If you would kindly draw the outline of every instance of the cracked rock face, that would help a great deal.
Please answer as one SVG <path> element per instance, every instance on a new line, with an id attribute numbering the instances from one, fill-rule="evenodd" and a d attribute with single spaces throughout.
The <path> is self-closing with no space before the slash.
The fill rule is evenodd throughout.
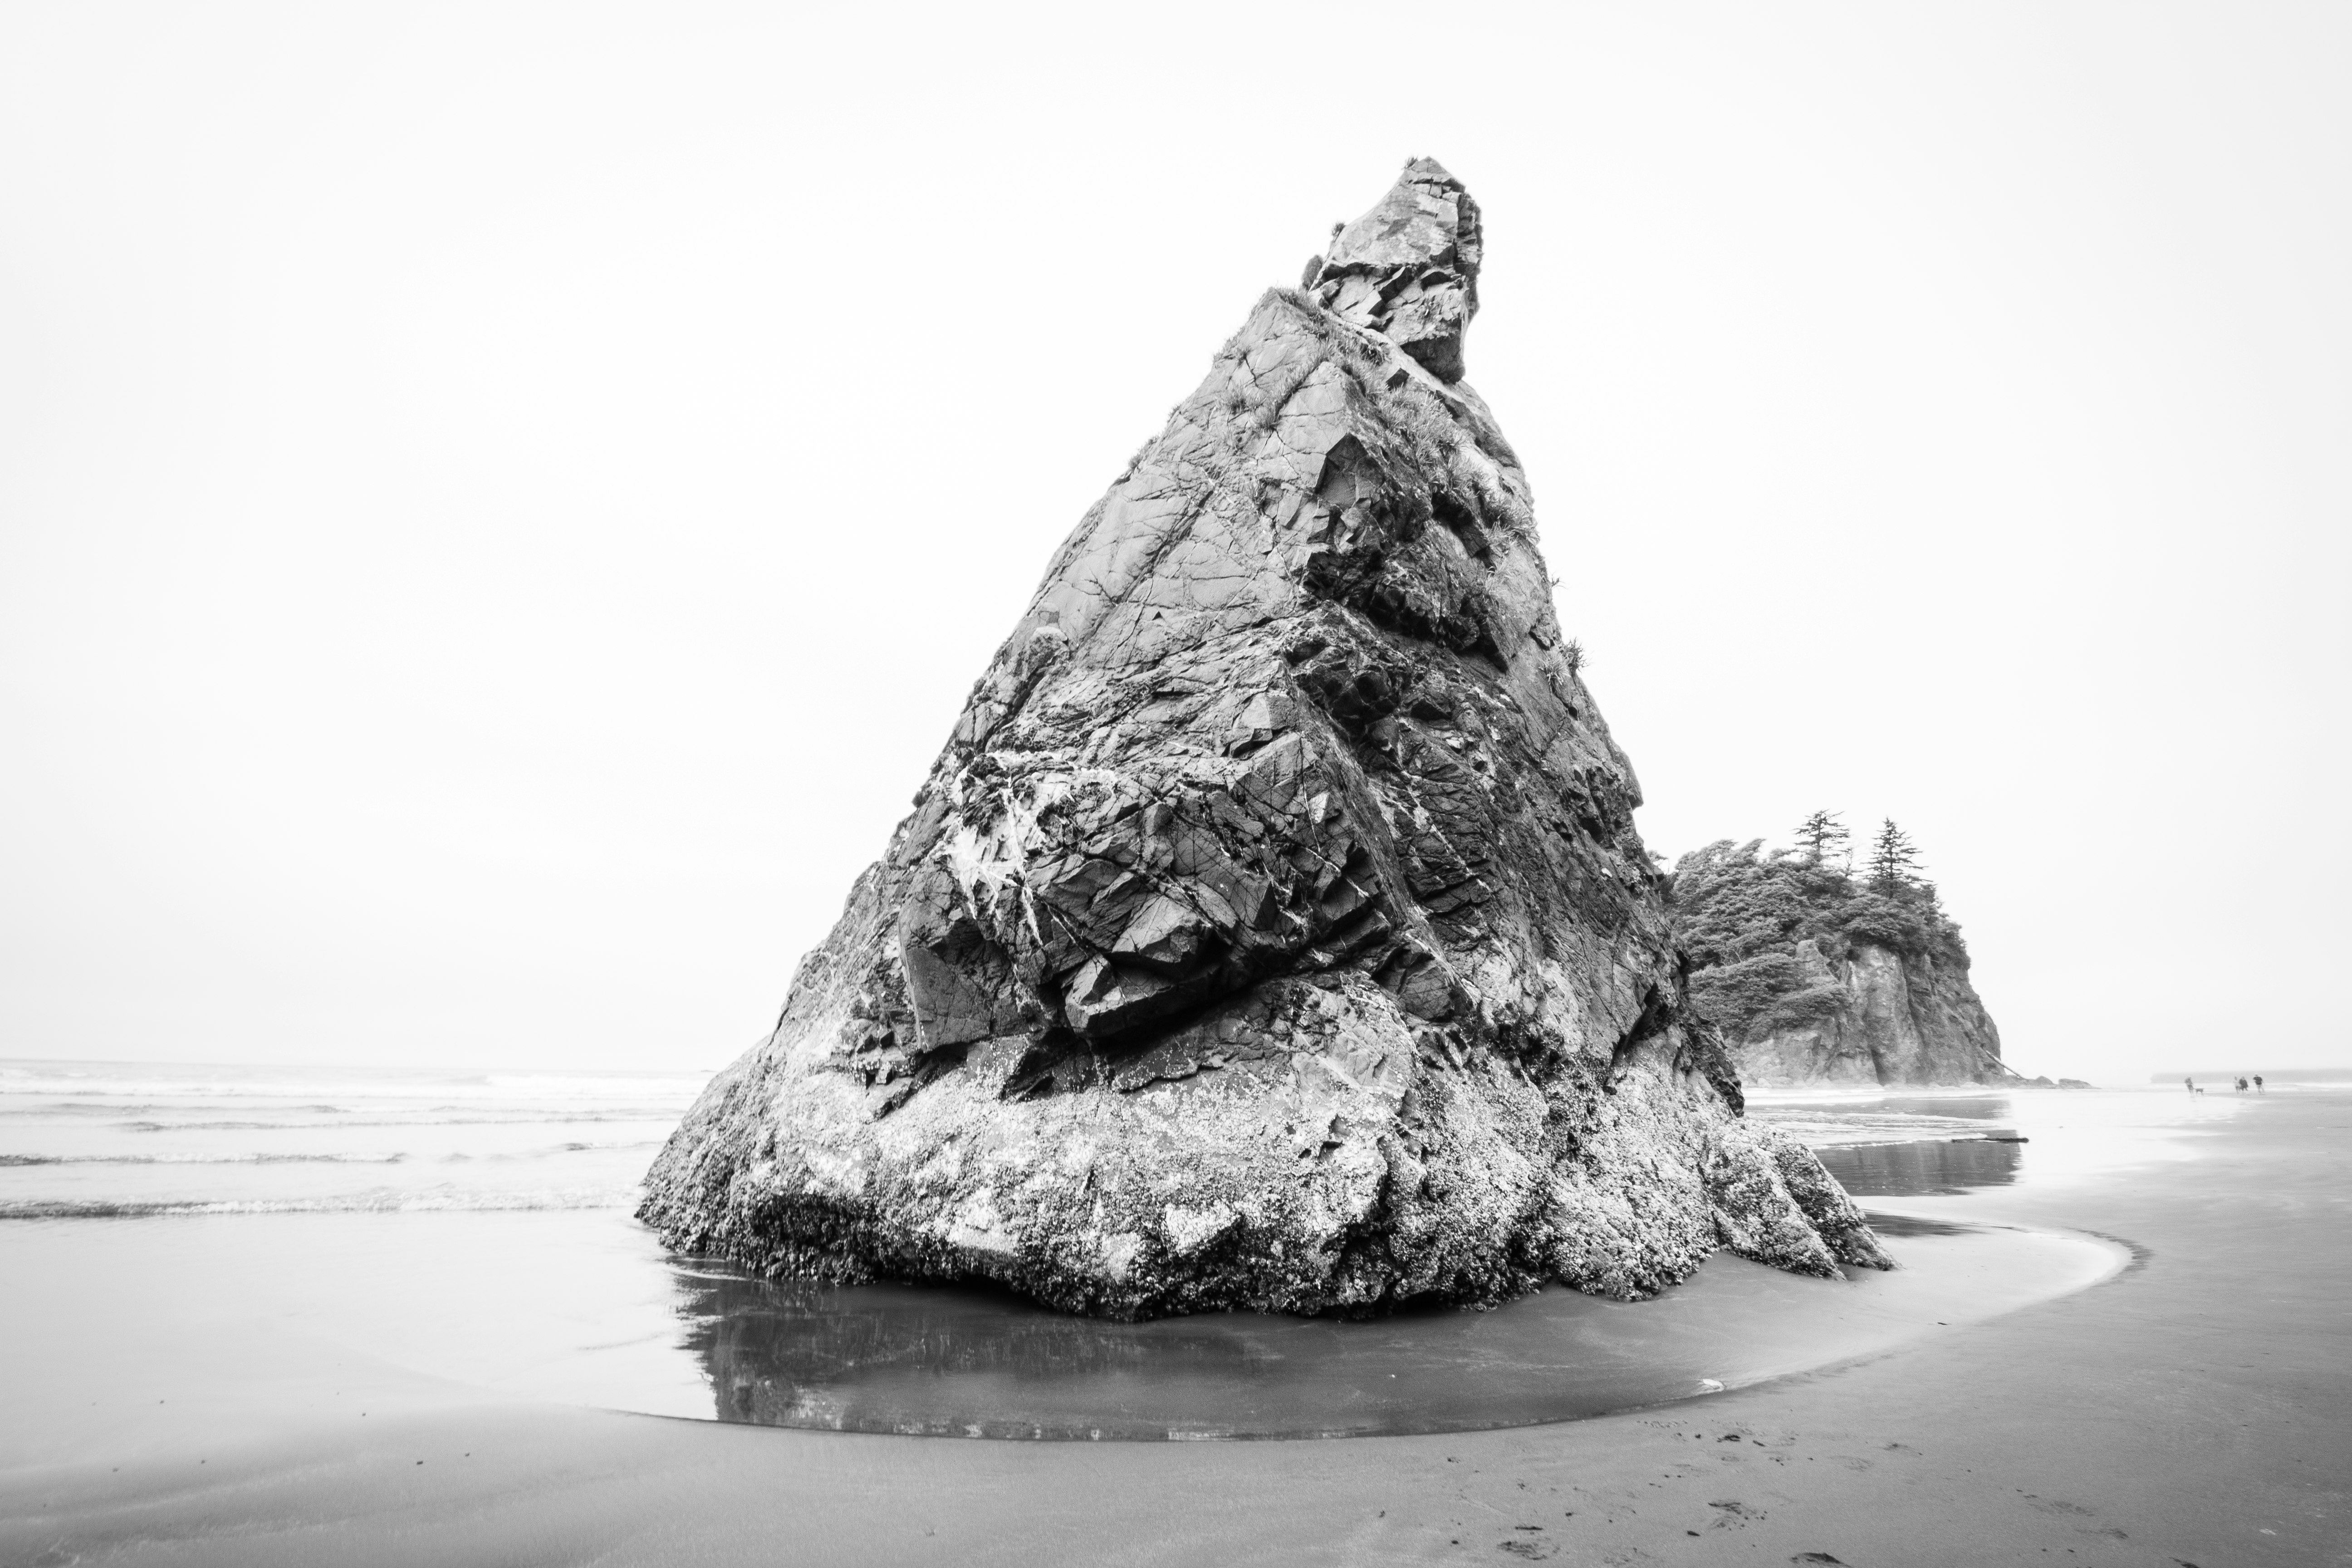
<path id="1" fill-rule="evenodd" d="M 1477 307 L 1476 279 L 1482 257 L 1480 213 L 1464 187 L 1433 159 L 1409 162 L 1402 177 L 1378 206 L 1336 231 L 1328 255 L 1311 261 L 1303 285 L 1321 305 L 1351 323 L 1381 333 L 1449 385 L 1464 375 L 1463 336 Z"/>
<path id="2" fill-rule="evenodd" d="M 989 666 L 883 858 L 858 879 L 835 931 L 801 963 L 774 1033 L 714 1080 L 655 1163 L 641 1214 L 672 1246 L 819 1278 L 990 1278 L 1063 1309 L 1127 1316 L 1228 1307 L 1360 1313 L 1415 1300 L 1499 1301 L 1551 1279 L 1620 1298 L 1655 1292 L 1722 1247 L 1803 1273 L 1886 1262 L 1855 1207 L 1806 1150 L 1741 1119 L 1738 1082 L 1717 1044 L 1691 1017 L 1659 879 L 1632 826 L 1639 789 L 1562 645 L 1525 475 L 1485 405 L 1459 378 L 1481 252 L 1479 211 L 1457 180 L 1422 159 L 1311 268 L 1307 288 L 1268 292 L 1191 396 L 1063 544 L 1027 611 Z"/>
<path id="3" fill-rule="evenodd" d="M 1868 942 L 1856 942 L 1832 964 L 1810 940 L 1798 944 L 1796 956 L 1811 983 L 1839 987 L 1845 1007 L 1825 1017 L 1779 1026 L 1731 1043 L 1730 1049 L 1744 1079 L 1774 1086 L 1816 1083 L 1949 1085 L 2017 1083 L 2022 1076 L 2001 1061 L 1998 1029 L 1969 982 L 1966 965 L 1940 963 L 1931 954 L 1906 953 Z"/>

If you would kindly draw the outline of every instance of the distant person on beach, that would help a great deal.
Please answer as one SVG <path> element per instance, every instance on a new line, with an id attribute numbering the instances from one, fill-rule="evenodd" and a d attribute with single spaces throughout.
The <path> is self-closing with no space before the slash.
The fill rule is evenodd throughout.
<path id="1" fill-rule="evenodd" d="M 2260 1075 L 2255 1075 L 2252 1080 L 2255 1090 L 2259 1093 L 2263 1092 L 2263 1078 Z"/>
<path id="2" fill-rule="evenodd" d="M 2183 1081 L 2186 1089 L 2192 1093 L 2196 1092 L 2193 1078 L 2185 1077 Z"/>

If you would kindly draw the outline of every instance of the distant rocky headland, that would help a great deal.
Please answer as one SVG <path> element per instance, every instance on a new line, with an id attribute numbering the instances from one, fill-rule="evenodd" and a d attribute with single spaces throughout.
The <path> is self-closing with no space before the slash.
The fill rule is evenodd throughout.
<path id="1" fill-rule="evenodd" d="M 1969 980 L 1969 958 L 1958 925 L 1943 908 L 1936 886 L 1917 872 L 1917 853 L 1899 826 L 1888 820 L 1874 837 L 1858 869 L 1844 857 L 1845 829 L 1826 811 L 1808 819 L 1794 847 L 1766 852 L 1761 841 L 1718 841 L 1679 859 L 1671 879 L 1675 918 L 1691 962 L 1690 994 L 1695 1011 L 1721 1031 L 1743 1081 L 1758 1086 L 2033 1084 L 2003 1062 L 1998 1029 Z"/>
<path id="2" fill-rule="evenodd" d="M 1189 397 L 1061 546 L 1031 605 L 982 676 L 882 859 L 860 877 L 831 936 L 802 962 L 773 1033 L 713 1081 L 650 1170 L 641 1215 L 676 1248 L 727 1255 L 778 1275 L 993 1279 L 1060 1308 L 1126 1317 L 1230 1307 L 1358 1314 L 1418 1301 L 1494 1303 L 1552 1280 L 1628 1299 L 1675 1283 L 1719 1247 L 1801 1273 L 1888 1263 L 1857 1208 L 1801 1144 L 1744 1118 L 1737 1077 L 1691 1009 L 1661 877 L 1632 826 L 1640 794 L 1557 620 L 1527 479 L 1490 411 L 1462 377 L 1486 238 L 1478 205 L 1444 167 L 1422 159 L 1307 267 L 1303 287 L 1267 291 Z"/>

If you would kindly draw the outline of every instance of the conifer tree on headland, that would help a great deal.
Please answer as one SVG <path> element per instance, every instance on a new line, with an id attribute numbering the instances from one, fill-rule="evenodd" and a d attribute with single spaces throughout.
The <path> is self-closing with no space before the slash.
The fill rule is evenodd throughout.
<path id="1" fill-rule="evenodd" d="M 1794 834 L 1797 846 L 1814 866 L 1827 865 L 1834 852 L 1850 862 L 1849 832 L 1839 820 L 1839 814 L 1825 810 L 1817 810 L 1805 818 Z"/>
<path id="2" fill-rule="evenodd" d="M 1890 816 L 1874 837 L 1869 859 L 1870 881 L 1874 890 L 1891 895 L 1917 881 L 1920 858 L 1916 845 Z"/>

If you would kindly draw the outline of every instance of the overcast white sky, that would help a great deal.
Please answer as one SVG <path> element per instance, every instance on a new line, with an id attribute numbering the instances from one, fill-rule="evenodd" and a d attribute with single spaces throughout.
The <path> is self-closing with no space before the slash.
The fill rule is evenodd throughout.
<path id="1" fill-rule="evenodd" d="M 1249 310 L 1419 153 L 1441 157 L 1486 208 L 1490 257 L 1468 363 L 1531 472 L 1563 616 L 1649 795 L 1641 830 L 1663 852 L 1786 831 L 1815 805 L 1902 820 L 1926 848 L 2017 1066 L 2123 1082 L 2170 1065 L 2352 1064 L 2344 1005 L 2352 319 L 2352 9 L 2328 6 L 2007 5 L 907 7 L 9 5 L 0 28 L 0 1056 L 714 1068 L 751 1043 L 891 827 L 1055 546 Z"/>

